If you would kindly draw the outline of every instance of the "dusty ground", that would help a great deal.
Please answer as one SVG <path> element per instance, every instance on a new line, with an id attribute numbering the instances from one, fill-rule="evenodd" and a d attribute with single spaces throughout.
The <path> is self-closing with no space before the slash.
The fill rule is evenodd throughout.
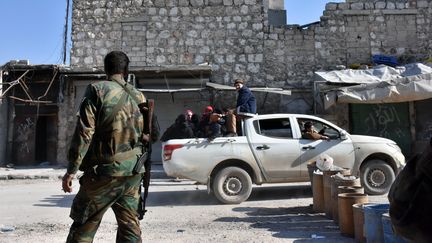
<path id="1" fill-rule="evenodd" d="M 248 201 L 238 205 L 220 205 L 214 198 L 207 194 L 204 186 L 197 186 L 190 181 L 153 180 L 148 205 L 149 211 L 142 222 L 143 242 L 315 242 L 354 242 L 353 239 L 341 236 L 338 226 L 321 214 L 314 213 L 311 208 L 312 198 L 310 187 L 308 183 L 287 184 L 256 187 Z M 0 242 L 64 242 L 71 222 L 68 215 L 74 194 L 64 194 L 61 190 L 61 180 L 8 180 L 0 182 L 0 230 Z M 95 238 L 95 242 L 115 242 L 116 223 L 113 214 L 110 210 L 106 215 Z M 370 202 L 386 202 L 386 196 L 370 197 Z"/>

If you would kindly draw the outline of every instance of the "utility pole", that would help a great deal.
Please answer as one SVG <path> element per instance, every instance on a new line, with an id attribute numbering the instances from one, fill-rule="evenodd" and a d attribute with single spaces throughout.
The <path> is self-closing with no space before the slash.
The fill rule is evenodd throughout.
<path id="1" fill-rule="evenodd" d="M 69 14 L 69 6 L 70 0 L 66 0 L 66 15 L 64 31 L 64 35 L 63 50 L 63 64 L 66 64 L 67 52 L 67 46 L 68 32 Z"/>

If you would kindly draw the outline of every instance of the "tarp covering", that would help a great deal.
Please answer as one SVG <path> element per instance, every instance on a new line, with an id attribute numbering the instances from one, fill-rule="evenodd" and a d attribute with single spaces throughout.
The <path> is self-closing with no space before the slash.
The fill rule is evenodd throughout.
<path id="1" fill-rule="evenodd" d="M 317 81 L 326 81 L 330 83 L 358 84 L 373 83 L 384 81 L 393 80 L 398 78 L 411 76 L 428 73 L 432 73 L 432 67 L 419 63 L 415 63 L 395 68 L 384 65 L 379 65 L 373 68 L 364 70 L 355 70 L 351 69 L 322 72 L 319 71 L 314 73 L 317 75 Z"/>
<path id="2" fill-rule="evenodd" d="M 324 98 L 324 108 L 326 109 L 337 103 L 393 103 L 420 100 L 432 98 L 432 68 L 424 64 L 416 63 L 396 68 L 380 65 L 375 68 L 366 70 L 346 70 L 326 72 L 315 72 L 321 79 L 332 84 L 352 84 L 352 86 L 342 87 L 332 90 L 326 92 Z"/>
<path id="3" fill-rule="evenodd" d="M 262 92 L 275 93 L 285 95 L 291 95 L 291 90 L 285 90 L 281 88 L 277 88 L 261 87 L 250 87 L 248 88 L 252 91 L 258 92 Z M 207 82 L 206 85 L 206 86 L 217 90 L 228 91 L 235 91 L 235 87 L 231 86 L 214 83 Z"/>
<path id="4" fill-rule="evenodd" d="M 139 88 L 137 89 L 143 92 L 165 93 L 190 92 L 197 92 L 205 90 L 206 88 L 210 88 L 215 90 L 228 91 L 235 91 L 235 87 L 231 86 L 214 83 L 206 82 L 205 84 L 205 88 L 171 88 Z M 281 88 L 256 87 L 249 87 L 250 90 L 256 92 L 264 92 L 280 94 L 285 95 L 291 95 L 291 90 L 285 90 Z"/>

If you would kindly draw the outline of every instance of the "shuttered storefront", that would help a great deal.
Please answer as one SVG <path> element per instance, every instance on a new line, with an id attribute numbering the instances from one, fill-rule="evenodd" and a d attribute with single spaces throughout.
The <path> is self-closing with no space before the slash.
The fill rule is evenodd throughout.
<path id="1" fill-rule="evenodd" d="M 377 136 L 387 138 L 393 140 L 401 147 L 403 153 L 407 158 L 411 152 L 411 140 L 409 112 L 409 104 L 405 102 L 403 103 L 373 104 L 350 104 L 350 129 L 352 134 Z"/>

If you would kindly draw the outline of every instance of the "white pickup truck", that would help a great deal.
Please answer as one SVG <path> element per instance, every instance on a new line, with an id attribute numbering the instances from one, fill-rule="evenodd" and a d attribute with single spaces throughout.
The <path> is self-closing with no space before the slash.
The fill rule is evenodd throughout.
<path id="1" fill-rule="evenodd" d="M 315 116 L 298 114 L 270 114 L 266 115 L 252 115 L 245 117 L 242 121 L 242 135 L 235 137 L 219 137 L 211 141 L 204 138 L 176 139 L 170 140 L 163 144 L 162 155 L 163 165 L 165 172 L 169 176 L 194 180 L 201 184 L 206 184 L 209 192 L 213 192 L 216 197 L 220 202 L 230 204 L 240 203 L 247 200 L 252 190 L 252 184 L 298 182 L 309 180 L 307 166 L 308 162 L 315 161 L 318 156 L 325 153 L 334 159 L 334 164 L 338 166 L 351 169 L 353 175 L 359 176 L 366 192 L 370 194 L 384 194 L 388 191 L 397 173 L 405 163 L 405 158 L 397 144 L 391 140 L 379 137 L 356 135 L 352 135 L 330 122 Z M 325 129 L 323 134 L 331 139 L 328 140 L 314 140 L 302 138 L 303 123 L 311 121 L 317 130 Z"/>

